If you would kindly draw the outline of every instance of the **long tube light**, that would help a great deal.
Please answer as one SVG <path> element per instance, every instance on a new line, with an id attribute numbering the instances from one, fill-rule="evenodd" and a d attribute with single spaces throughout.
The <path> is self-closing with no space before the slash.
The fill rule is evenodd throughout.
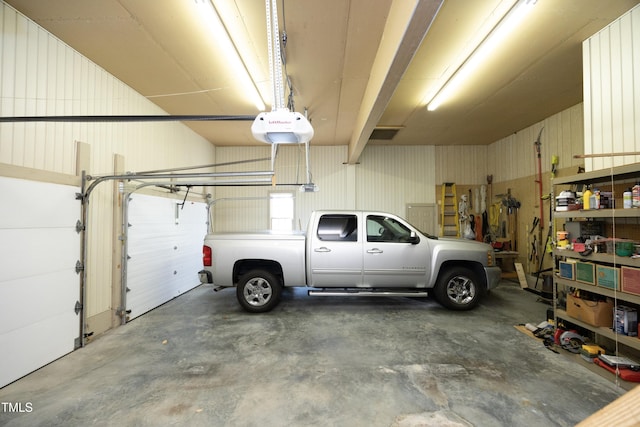
<path id="1" fill-rule="evenodd" d="M 213 32 L 214 39 L 219 46 L 224 50 L 224 58 L 232 68 L 234 73 L 240 81 L 242 86 L 245 90 L 247 96 L 259 111 L 264 111 L 266 107 L 258 89 L 229 34 L 214 5 L 210 0 L 194 0 L 202 13 L 202 17 Z"/>
<path id="2" fill-rule="evenodd" d="M 452 76 L 434 96 L 427 106 L 428 111 L 434 111 L 456 91 L 460 86 L 478 67 L 492 52 L 523 20 L 533 8 L 538 0 L 519 0 L 500 21 L 483 40 Z"/>

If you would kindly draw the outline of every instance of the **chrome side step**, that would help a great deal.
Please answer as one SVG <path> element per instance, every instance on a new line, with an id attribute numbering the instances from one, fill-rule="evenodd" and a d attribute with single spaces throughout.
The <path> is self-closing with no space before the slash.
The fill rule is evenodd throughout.
<path id="1" fill-rule="evenodd" d="M 308 296 L 364 296 L 397 297 L 428 297 L 428 292 L 423 290 L 414 290 L 393 291 L 389 290 L 353 289 L 346 289 L 342 290 L 336 289 L 319 289 L 315 290 L 308 290 Z"/>

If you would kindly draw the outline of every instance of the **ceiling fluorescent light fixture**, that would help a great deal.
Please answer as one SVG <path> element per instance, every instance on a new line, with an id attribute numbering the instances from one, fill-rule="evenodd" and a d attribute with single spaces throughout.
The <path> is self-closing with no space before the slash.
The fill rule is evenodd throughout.
<path id="1" fill-rule="evenodd" d="M 203 19 L 212 31 L 214 42 L 224 50 L 223 56 L 237 77 L 240 81 L 240 85 L 246 90 L 246 95 L 259 111 L 265 111 L 265 105 L 255 83 L 251 77 L 249 72 L 216 9 L 211 0 L 194 0 L 199 7 Z"/>
<path id="2" fill-rule="evenodd" d="M 459 87 L 509 34 L 517 27 L 533 8 L 538 0 L 519 0 L 500 21 L 476 48 L 455 73 L 437 93 L 434 98 L 430 101 L 427 108 L 430 112 L 436 109 L 456 91 Z"/>

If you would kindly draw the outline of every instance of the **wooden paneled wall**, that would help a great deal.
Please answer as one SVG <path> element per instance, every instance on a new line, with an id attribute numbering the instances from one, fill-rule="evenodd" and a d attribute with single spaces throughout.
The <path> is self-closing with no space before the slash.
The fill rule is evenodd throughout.
<path id="1" fill-rule="evenodd" d="M 585 120 L 585 139 L 584 144 L 585 154 L 636 152 L 640 151 L 640 6 L 637 6 L 583 43 L 583 60 Z M 596 170 L 640 161 L 640 155 L 631 156 L 605 156 L 585 160 L 586 171 Z"/>
<path id="2" fill-rule="evenodd" d="M 244 230 L 258 230 L 267 228 L 268 204 L 266 199 L 270 191 L 293 191 L 296 195 L 296 226 L 302 229 L 306 227 L 308 217 L 313 210 L 326 209 L 372 209 L 390 212 L 405 216 L 407 203 L 435 203 L 434 158 L 434 146 L 367 146 L 358 165 L 346 165 L 347 146 L 311 146 L 310 153 L 311 180 L 320 190 L 315 193 L 299 193 L 299 184 L 306 182 L 305 156 L 303 146 L 280 146 L 276 161 L 276 186 L 252 187 L 216 188 L 215 197 L 219 201 L 214 209 L 214 226 L 217 231 Z M 222 163 L 254 158 L 270 157 L 270 147 L 218 147 L 216 151 L 217 161 Z M 243 169 L 239 165 L 229 166 L 229 170 L 264 170 L 270 167 L 268 162 L 247 164 Z"/>

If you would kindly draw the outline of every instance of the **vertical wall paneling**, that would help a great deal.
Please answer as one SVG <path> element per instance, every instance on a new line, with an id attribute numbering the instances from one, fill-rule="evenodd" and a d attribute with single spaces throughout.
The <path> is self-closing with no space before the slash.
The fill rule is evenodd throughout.
<path id="1" fill-rule="evenodd" d="M 632 22 L 631 29 L 631 40 L 637 41 L 632 43 L 631 48 L 631 55 L 626 55 L 625 58 L 631 57 L 633 62 L 630 64 L 631 68 L 625 67 L 627 73 L 623 77 L 625 80 L 625 89 L 632 87 L 628 92 L 633 94 L 633 101 L 626 101 L 631 103 L 634 116 L 627 119 L 625 128 L 629 131 L 624 135 L 629 135 L 632 141 L 636 142 L 628 145 L 634 147 L 634 151 L 638 149 L 637 146 L 640 141 L 640 128 L 638 116 L 640 113 L 640 84 L 636 80 L 638 76 L 640 68 L 640 42 L 637 42 L 640 38 L 640 9 L 636 8 L 631 11 Z M 627 76 L 634 76 L 633 81 Z"/>
<path id="2" fill-rule="evenodd" d="M 13 111 L 13 90 L 15 82 L 15 69 L 13 65 L 15 62 L 15 47 L 16 31 L 14 26 L 15 20 L 10 19 L 15 16 L 11 13 L 5 13 L 5 8 L 1 8 L 1 14 L 2 38 L 0 38 L 0 54 L 1 62 L 0 71 L 2 78 L 0 85 L 0 114 L 7 115 Z M 13 128 L 9 126 L 4 126 L 0 125 L 0 135 L 5 136 L 0 139 L 0 162 L 7 163 L 12 163 L 13 154 L 12 150 L 13 146 L 10 142 L 10 138 L 13 138 Z"/>
<path id="3" fill-rule="evenodd" d="M 464 145 L 456 146 L 435 146 L 435 180 L 438 185 L 443 182 L 468 183 L 480 183 L 485 180 L 487 172 L 487 162 L 488 146 Z"/>
<path id="4" fill-rule="evenodd" d="M 583 97 L 584 119 L 584 143 L 583 154 L 592 154 L 592 135 L 591 130 L 593 126 L 592 105 L 592 99 L 593 99 L 591 87 L 592 74 L 590 65 L 591 61 L 591 53 L 588 47 L 589 40 L 583 42 L 582 56 L 583 66 Z M 589 163 L 589 167 L 591 170 L 591 161 L 584 163 Z"/>
<path id="5" fill-rule="evenodd" d="M 406 203 L 435 203 L 435 167 L 434 146 L 369 146 L 364 151 L 359 164 L 346 166 L 347 146 L 311 146 L 310 165 L 313 181 L 320 189 L 316 193 L 299 193 L 297 184 L 294 188 L 296 192 L 296 228 L 305 228 L 310 214 L 313 210 L 330 209 L 373 209 L 391 212 L 404 216 Z M 268 205 L 265 200 L 240 200 L 247 197 L 266 197 L 271 187 L 230 187 L 216 189 L 216 199 L 222 200 L 213 208 L 214 226 L 215 231 L 246 230 L 258 230 L 267 228 Z M 298 146 L 281 146 L 275 168 L 278 183 L 304 182 L 304 154 Z M 217 147 L 216 160 L 221 163 L 261 157 L 269 152 L 269 148 Z M 232 165 L 234 171 L 257 170 L 258 164 Z"/>
<path id="6" fill-rule="evenodd" d="M 284 190 L 295 190 L 295 228 L 304 229 L 311 211 L 321 209 L 345 209 L 355 207 L 353 187 L 348 184 L 355 182 L 349 167 L 344 164 L 347 154 L 347 146 L 310 146 L 310 161 L 311 179 L 321 191 L 312 193 L 299 193 L 299 185 L 306 182 L 306 170 L 304 145 L 284 145 L 279 148 L 275 167 L 277 188 Z M 212 209 L 213 227 L 215 231 L 240 231 L 263 230 L 268 228 L 268 193 L 274 189 L 271 185 L 254 187 L 216 187 L 214 199 L 218 200 Z M 257 147 L 217 147 L 216 152 L 216 159 L 218 163 L 236 162 L 250 159 L 271 158 L 271 146 L 259 146 Z M 270 161 L 252 163 L 238 164 L 217 168 L 216 171 L 232 171 L 237 172 L 270 170 Z"/>
<path id="7" fill-rule="evenodd" d="M 435 203 L 435 159 L 433 146 L 391 146 L 377 145 L 367 147 L 362 154 L 359 165 L 356 170 L 356 196 L 358 209 L 373 210 L 381 210 L 404 216 L 406 212 L 406 203 Z"/>
<path id="8" fill-rule="evenodd" d="M 129 206 L 128 254 L 127 271 L 127 310 L 130 310 L 130 319 L 137 317 L 200 284 L 197 272 L 202 269 L 202 240 L 206 232 L 206 204 L 187 201 L 182 209 L 179 205 L 180 200 L 137 194 L 133 193 Z"/>
<path id="9" fill-rule="evenodd" d="M 621 134 L 619 137 L 623 142 L 622 147 L 623 152 L 635 151 L 635 130 L 637 127 L 640 137 L 640 126 L 634 125 L 634 115 L 637 107 L 640 107 L 640 96 L 637 96 L 637 102 L 634 102 L 634 95 L 640 95 L 640 91 L 637 86 L 640 86 L 640 79 L 634 83 L 634 66 L 633 61 L 636 60 L 638 64 L 635 70 L 640 70 L 640 58 L 636 57 L 640 54 L 640 42 L 632 42 L 631 51 L 631 55 L 619 51 L 620 59 L 620 74 L 622 77 L 618 83 L 622 101 L 622 105 L 628 105 L 634 108 L 622 108 L 620 112 L 619 130 Z M 621 17 L 620 40 L 620 47 L 624 40 L 640 40 L 640 28 L 635 28 L 636 38 L 634 39 L 634 29 L 631 14 Z"/>
<path id="10" fill-rule="evenodd" d="M 640 5 L 636 7 L 590 38 L 583 42 L 583 75 L 584 79 L 585 133 L 584 154 L 606 154 L 604 156 L 585 160 L 586 170 L 596 170 L 640 161 L 640 156 L 635 155 L 625 156 L 606 156 L 607 153 L 636 152 L 640 150 L 640 41 Z"/>
<path id="11" fill-rule="evenodd" d="M 310 152 L 310 165 L 312 176 L 312 181 L 320 188 L 318 193 L 299 193 L 299 201 L 298 214 L 301 222 L 306 225 L 307 220 L 313 210 L 322 209 L 355 209 L 357 205 L 356 199 L 354 170 L 344 163 L 348 155 L 348 148 L 344 146 L 316 147 L 312 146 Z M 358 166 L 354 166 L 356 171 Z"/>
<path id="12" fill-rule="evenodd" d="M 2 363 L 0 367 L 0 388 L 17 379 L 74 350 L 76 339 L 79 335 L 81 318 L 73 310 L 79 298 L 80 278 L 75 269 L 76 263 L 80 258 L 80 237 L 74 228 L 80 213 L 79 203 L 75 198 L 75 194 L 80 191 L 79 187 L 0 177 L 0 189 L 7 202 L 0 204 L 0 347 L 2 351 Z"/>
<path id="13" fill-rule="evenodd" d="M 611 60 L 609 68 L 610 72 L 608 77 L 610 82 L 609 88 L 611 99 L 617 99 L 621 102 L 611 102 L 609 112 L 611 124 L 610 130 L 608 133 L 608 140 L 604 141 L 606 146 L 610 146 L 613 152 L 614 147 L 619 146 L 619 150 L 623 152 L 625 143 L 622 130 L 624 129 L 623 117 L 623 105 L 624 103 L 622 91 L 622 49 L 621 30 L 623 25 L 616 25 L 612 27 L 609 35 L 608 46 L 610 53 Z M 622 18 L 619 22 L 622 24 Z"/>
<path id="14" fill-rule="evenodd" d="M 296 193 L 296 225 L 304 228 L 310 212 L 316 209 L 378 209 L 404 215 L 406 203 L 436 203 L 435 186 L 447 181 L 471 185 L 486 184 L 488 175 L 494 175 L 494 183 L 530 178 L 532 183 L 537 173 L 537 159 L 534 143 L 543 126 L 541 156 L 542 172 L 549 173 L 551 166 L 551 157 L 557 154 L 560 160 L 559 168 L 581 165 L 583 160 L 573 158 L 573 153 L 581 153 L 583 149 L 583 105 L 579 104 L 487 146 L 394 146 L 372 145 L 365 148 L 358 165 L 343 165 L 346 154 L 344 147 L 311 147 L 311 161 L 312 179 L 321 190 L 317 193 Z M 214 208 L 214 229 L 218 231 L 266 229 L 267 225 L 267 200 L 232 200 L 244 197 L 266 197 L 269 188 L 216 188 L 216 198 L 226 199 Z M 299 165 L 299 148 L 295 146 L 282 146 L 276 164 L 277 183 L 286 183 L 295 178 L 304 179 L 304 168 Z M 269 147 L 217 147 L 216 158 L 220 163 L 270 156 Z M 264 169 L 267 165 L 249 164 L 226 167 L 235 171 Z"/>
<path id="15" fill-rule="evenodd" d="M 541 157 L 542 173 L 549 172 L 551 168 L 551 157 L 556 154 L 559 158 L 558 168 L 563 168 L 580 165 L 584 163 L 583 159 L 574 159 L 573 154 L 583 153 L 584 145 L 584 116 L 582 103 L 577 105 L 549 117 L 544 120 L 497 141 L 486 147 L 486 173 L 494 176 L 494 182 L 505 182 L 527 177 L 535 177 L 537 173 L 537 156 L 534 144 L 540 131 L 544 127 L 541 137 Z M 478 176 L 481 180 L 477 183 L 485 183 L 487 179 Z M 469 163 L 467 168 L 476 168 Z M 446 146 L 440 150 L 449 150 Z"/>
<path id="16" fill-rule="evenodd" d="M 438 218 L 438 205 L 433 203 L 425 204 L 412 204 L 408 203 L 406 207 L 405 217 L 408 221 L 410 223 L 424 233 L 428 233 L 434 235 L 439 235 Z"/>
<path id="17" fill-rule="evenodd" d="M 213 231 L 263 230 L 268 228 L 268 203 L 266 198 L 271 187 L 254 187 L 245 186 L 241 187 L 215 187 L 213 193 L 214 203 L 211 208 L 212 224 Z M 247 163 L 235 163 L 235 162 L 271 158 L 271 147 L 266 145 L 254 147 L 216 147 L 216 163 L 221 164 L 234 162 L 235 164 L 215 168 L 214 172 L 244 172 L 267 171 L 271 168 L 270 160 Z M 283 177 L 276 176 L 276 182 L 282 182 Z"/>
<path id="18" fill-rule="evenodd" d="M 599 43 L 594 42 L 592 48 L 592 53 L 591 57 L 592 61 L 590 65 L 591 71 L 591 78 L 589 82 L 591 89 L 591 104 L 589 112 L 591 119 L 592 128 L 590 133 L 592 133 L 588 150 L 589 154 L 602 153 L 602 140 L 601 136 L 602 132 L 602 86 L 591 83 L 602 80 L 601 71 L 601 65 L 599 61 L 600 55 L 599 53 L 600 47 Z M 601 160 L 598 160 L 599 166 L 594 165 L 594 160 L 588 159 L 585 162 L 586 170 L 601 169 Z"/>
<path id="19" fill-rule="evenodd" d="M 357 166 L 349 164 L 347 167 L 347 175 L 345 195 L 346 199 L 346 209 L 352 209 L 352 210 L 356 208 L 356 194 L 355 190 L 356 176 Z"/>

